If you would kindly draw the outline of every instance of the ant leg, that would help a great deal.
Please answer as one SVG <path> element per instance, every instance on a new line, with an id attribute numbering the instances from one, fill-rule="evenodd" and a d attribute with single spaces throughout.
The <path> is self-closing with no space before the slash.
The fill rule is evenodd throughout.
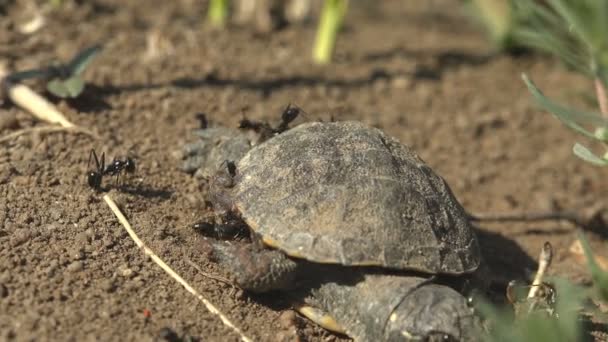
<path id="1" fill-rule="evenodd" d="M 97 163 L 98 171 L 102 174 L 103 174 L 105 167 L 105 152 L 102 152 L 101 157 L 101 166 L 96 156 L 95 157 Z"/>
<path id="2" fill-rule="evenodd" d="M 89 168 L 91 161 L 91 160 L 93 157 L 96 164 L 96 168 L 99 169 L 99 160 L 94 149 L 91 149 L 89 156 L 89 159 L 87 165 L 87 169 Z"/>

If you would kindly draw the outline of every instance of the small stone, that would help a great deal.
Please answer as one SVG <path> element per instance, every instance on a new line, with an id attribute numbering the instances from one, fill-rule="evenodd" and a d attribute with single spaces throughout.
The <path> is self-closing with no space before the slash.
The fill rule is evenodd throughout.
<path id="1" fill-rule="evenodd" d="M 110 293 L 114 291 L 116 287 L 114 281 L 111 279 L 104 279 L 100 284 L 100 288 L 104 291 Z"/>
<path id="2" fill-rule="evenodd" d="M 75 241 L 78 245 L 83 246 L 88 245 L 90 241 L 90 236 L 85 232 L 81 232 L 77 234 L 75 238 Z"/>
<path id="3" fill-rule="evenodd" d="M 3 112 L 0 116 L 0 131 L 7 129 L 10 130 L 14 130 L 19 128 L 19 122 L 17 118 L 13 113 L 9 112 Z"/>
<path id="4" fill-rule="evenodd" d="M 48 224 L 46 224 L 45 227 L 47 231 L 53 231 L 57 230 L 58 226 L 56 224 L 50 223 Z"/>
<path id="5" fill-rule="evenodd" d="M 70 258 L 71 258 L 74 260 L 80 260 L 84 259 L 85 255 L 84 250 L 82 247 L 74 247 L 69 253 Z"/>
<path id="6" fill-rule="evenodd" d="M 19 229 L 12 234 L 10 241 L 11 247 L 15 247 L 24 243 L 28 241 L 32 236 L 31 231 L 27 229 Z"/>
<path id="7" fill-rule="evenodd" d="M 396 89 L 404 89 L 412 85 L 412 79 L 402 75 L 395 77 L 391 79 L 391 86 Z"/>
<path id="8" fill-rule="evenodd" d="M 291 310 L 286 310 L 280 314 L 277 320 L 277 321 L 281 327 L 286 329 L 296 325 L 296 317 L 297 319 L 295 312 Z"/>
<path id="9" fill-rule="evenodd" d="M 67 271 L 71 272 L 72 273 L 78 272 L 82 270 L 83 270 L 84 266 L 82 262 L 80 261 L 75 261 L 73 262 L 67 266 Z"/>
<path id="10" fill-rule="evenodd" d="M 120 271 L 121 276 L 128 278 L 132 278 L 133 277 L 137 274 L 133 269 L 129 268 L 125 268 Z"/>
<path id="11" fill-rule="evenodd" d="M 142 277 L 134 277 L 133 280 L 128 283 L 127 284 L 127 288 L 132 290 L 136 290 L 144 286 L 144 281 L 140 278 Z"/>

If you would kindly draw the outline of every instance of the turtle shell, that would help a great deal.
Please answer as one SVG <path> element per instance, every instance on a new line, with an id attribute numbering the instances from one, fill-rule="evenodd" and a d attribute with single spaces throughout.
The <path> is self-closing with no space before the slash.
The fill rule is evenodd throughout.
<path id="1" fill-rule="evenodd" d="M 460 274 L 475 271 L 480 263 L 480 253 L 477 241 L 464 209 L 455 198 L 445 181 L 431 170 L 411 149 L 379 130 L 356 122 L 315 122 L 300 125 L 253 148 L 239 161 L 235 187 L 231 190 L 235 205 L 245 221 L 253 230 L 261 235 L 265 244 L 284 251 L 287 255 L 315 262 L 348 265 L 376 266 L 443 274 Z"/>

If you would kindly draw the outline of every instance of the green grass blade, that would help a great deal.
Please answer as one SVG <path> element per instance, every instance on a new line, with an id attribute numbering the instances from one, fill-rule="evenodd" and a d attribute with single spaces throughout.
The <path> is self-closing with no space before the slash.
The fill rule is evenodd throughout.
<path id="1" fill-rule="evenodd" d="M 31 78 L 45 78 L 49 76 L 49 71 L 46 69 L 31 69 L 33 70 L 28 70 L 14 73 L 10 75 L 7 77 L 10 81 L 14 81 L 16 82 Z"/>
<path id="2" fill-rule="evenodd" d="M 90 47 L 83 50 L 79 53 L 66 65 L 68 72 L 70 76 L 79 75 L 84 71 L 94 58 L 101 50 L 101 45 L 96 45 L 91 47 Z"/>
<path id="3" fill-rule="evenodd" d="M 348 0 L 324 0 L 324 4 L 317 30 L 315 44 L 313 48 L 313 60 L 319 64 L 326 64 L 330 62 L 332 57 L 337 35 L 348 7 Z"/>
<path id="4" fill-rule="evenodd" d="M 579 125 L 579 123 L 594 125 L 600 127 L 608 127 L 608 119 L 603 118 L 600 114 L 579 111 L 575 109 L 569 108 L 556 103 L 545 97 L 542 93 L 528 77 L 524 73 L 522 77 L 532 95 L 540 106 L 554 115 L 567 126 L 581 134 L 593 139 L 598 139 L 593 132 L 591 132 Z"/>
<path id="5" fill-rule="evenodd" d="M 229 12 L 229 0 L 211 0 L 209 4 L 208 12 L 207 16 L 211 26 L 218 28 L 224 27 L 227 21 L 228 16 Z"/>

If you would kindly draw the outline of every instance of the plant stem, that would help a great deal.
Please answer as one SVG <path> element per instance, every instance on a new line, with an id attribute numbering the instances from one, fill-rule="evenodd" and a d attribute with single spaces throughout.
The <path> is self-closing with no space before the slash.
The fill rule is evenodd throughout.
<path id="1" fill-rule="evenodd" d="M 596 77 L 594 81 L 595 85 L 597 100 L 599 104 L 600 110 L 603 115 L 603 116 L 608 117 L 608 99 L 606 95 L 606 90 L 604 84 L 600 78 Z"/>
<path id="2" fill-rule="evenodd" d="M 208 19 L 212 26 L 219 28 L 224 27 L 228 14 L 229 4 L 229 0 L 211 0 L 209 4 L 208 15 Z"/>
<path id="3" fill-rule="evenodd" d="M 348 4 L 348 0 L 325 0 L 317 32 L 315 44 L 313 50 L 313 61 L 319 64 L 328 64 L 331 60 L 337 35 L 341 25 L 343 17 L 346 13 Z"/>

